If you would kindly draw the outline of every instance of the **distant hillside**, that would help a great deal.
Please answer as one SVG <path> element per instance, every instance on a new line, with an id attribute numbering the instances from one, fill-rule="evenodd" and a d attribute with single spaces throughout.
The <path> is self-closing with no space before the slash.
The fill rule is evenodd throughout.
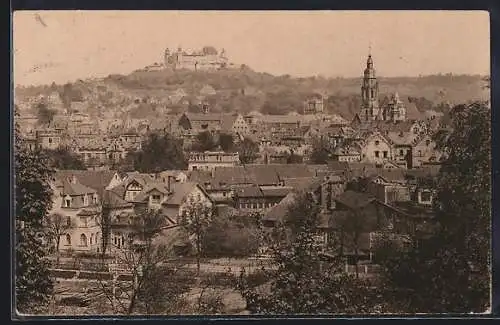
<path id="1" fill-rule="evenodd" d="M 239 68 L 215 71 L 164 70 L 158 71 L 148 71 L 138 70 L 128 75 L 111 75 L 103 79 L 79 81 L 68 85 L 57 85 L 16 88 L 16 96 L 30 96 L 34 94 L 47 93 L 57 89 L 63 97 L 92 97 L 94 101 L 102 102 L 107 109 L 113 109 L 118 103 L 125 104 L 126 100 L 113 101 L 114 104 L 108 104 L 113 97 L 121 98 L 127 96 L 139 98 L 155 98 L 179 109 L 185 109 L 198 103 L 200 99 L 200 89 L 207 85 L 211 86 L 217 93 L 201 97 L 210 103 L 213 111 L 239 111 L 244 113 L 255 110 L 270 114 L 285 114 L 293 111 L 302 112 L 304 99 L 314 94 L 322 94 L 327 98 L 326 109 L 350 119 L 359 110 L 361 78 L 327 78 L 319 77 L 295 78 L 287 75 L 279 76 L 256 72 L 243 65 Z M 397 91 L 402 98 L 415 97 L 417 108 L 423 111 L 446 102 L 453 104 L 474 100 L 486 100 L 490 93 L 484 89 L 485 83 L 482 76 L 458 75 L 449 74 L 417 77 L 379 78 L 381 97 Z M 186 94 L 182 103 L 169 103 L 172 94 L 180 89 Z M 148 106 L 147 112 L 139 113 L 136 108 L 133 115 L 143 116 L 157 111 Z"/>

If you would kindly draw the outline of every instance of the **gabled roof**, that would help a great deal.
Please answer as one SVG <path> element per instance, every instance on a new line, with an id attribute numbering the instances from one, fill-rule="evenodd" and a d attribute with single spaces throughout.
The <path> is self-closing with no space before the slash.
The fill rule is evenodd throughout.
<path id="1" fill-rule="evenodd" d="M 134 200 L 136 202 L 142 202 L 148 198 L 149 197 L 149 193 L 154 190 L 158 191 L 166 196 L 169 192 L 165 184 L 157 182 L 152 182 L 154 183 L 150 183 L 139 193 L 138 193 Z"/>
<path id="2" fill-rule="evenodd" d="M 263 218 L 264 221 L 283 221 L 286 217 L 288 213 L 289 209 L 295 202 L 297 198 L 298 194 L 294 191 L 292 191 L 276 205 L 267 210 Z"/>
<path id="3" fill-rule="evenodd" d="M 154 181 L 153 177 L 152 177 L 148 174 L 144 174 L 136 172 L 134 172 L 128 174 L 126 179 L 124 181 L 127 187 L 132 181 L 136 181 L 138 183 L 142 186 L 146 186 L 149 183 Z"/>
<path id="4" fill-rule="evenodd" d="M 407 98 L 403 98 L 402 101 L 403 102 L 406 109 L 406 119 L 411 121 L 412 119 L 413 121 L 422 119 L 424 117 L 423 115 L 418 109 L 415 103 L 413 103 L 409 102 Z"/>

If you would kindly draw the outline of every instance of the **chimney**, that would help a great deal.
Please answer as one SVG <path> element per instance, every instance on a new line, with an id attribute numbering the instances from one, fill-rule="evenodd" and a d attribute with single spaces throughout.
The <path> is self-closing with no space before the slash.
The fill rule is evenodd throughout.
<path id="1" fill-rule="evenodd" d="M 172 192 L 172 180 L 173 178 L 175 182 L 175 180 L 174 177 L 170 175 L 168 175 L 167 178 L 167 188 L 169 192 Z"/>

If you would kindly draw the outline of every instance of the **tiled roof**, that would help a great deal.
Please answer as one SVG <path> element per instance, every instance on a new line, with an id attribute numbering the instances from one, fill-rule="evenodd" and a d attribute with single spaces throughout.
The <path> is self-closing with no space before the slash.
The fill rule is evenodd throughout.
<path id="1" fill-rule="evenodd" d="M 296 202 L 297 196 L 296 192 L 292 191 L 276 205 L 267 210 L 262 220 L 269 221 L 283 221 L 286 217 L 288 213 L 290 207 Z"/>
<path id="2" fill-rule="evenodd" d="M 172 193 L 165 203 L 171 205 L 181 205 L 188 194 L 192 192 L 198 185 L 196 183 L 190 182 L 185 182 L 183 183 L 175 183 L 171 184 L 171 191 Z"/>
<path id="3" fill-rule="evenodd" d="M 269 187 L 261 188 L 261 191 L 264 197 L 284 197 L 293 190 L 293 188 L 286 186 L 278 186 L 276 187 Z"/>
<path id="4" fill-rule="evenodd" d="M 79 183 L 78 181 L 75 183 L 62 176 L 59 180 L 63 187 L 63 195 L 71 195 L 69 196 L 97 193 L 97 191 L 84 185 Z"/>
<path id="5" fill-rule="evenodd" d="M 411 132 L 407 131 L 396 132 L 390 131 L 387 133 L 387 137 L 391 140 L 391 142 L 397 145 L 411 145 L 414 139 L 415 139 L 415 135 Z"/>
<path id="6" fill-rule="evenodd" d="M 110 208 L 122 208 L 133 207 L 133 204 L 124 200 L 123 197 L 124 197 L 125 189 L 123 186 L 119 186 L 114 188 L 110 190 L 106 190 L 103 195 L 102 200 L 103 207 L 104 206 Z"/>
<path id="7" fill-rule="evenodd" d="M 354 191 L 348 190 L 343 193 L 336 198 L 335 200 L 351 209 L 356 209 L 361 208 L 369 204 L 374 201 L 375 201 L 375 198 L 365 193 L 356 192 Z"/>
<path id="8" fill-rule="evenodd" d="M 293 188 L 293 190 L 298 191 L 302 191 L 313 190 L 321 185 L 322 181 L 320 178 L 316 177 L 298 177 L 296 178 L 287 178 L 284 183 L 285 186 Z"/>
<path id="9" fill-rule="evenodd" d="M 148 174 L 144 174 L 136 172 L 132 173 L 129 173 L 124 183 L 129 184 L 133 181 L 135 181 L 141 185 L 141 186 L 145 186 L 149 183 L 154 181 L 153 177 L 152 177 Z"/>
<path id="10" fill-rule="evenodd" d="M 58 170 L 56 174 L 66 178 L 70 177 L 75 176 L 80 184 L 84 185 L 93 189 L 101 196 L 103 195 L 104 189 L 108 186 L 115 175 L 116 171 L 108 170 L 100 170 L 96 171 L 90 170 Z"/>
<path id="11" fill-rule="evenodd" d="M 236 190 L 235 191 L 235 195 L 238 197 L 246 197 L 246 198 L 250 197 L 254 198 L 255 197 L 263 197 L 263 193 L 260 187 L 256 185 L 251 185 L 253 186 L 244 186 L 240 187 Z"/>
<path id="12" fill-rule="evenodd" d="M 406 177 L 405 176 L 408 170 L 404 168 L 392 168 L 388 169 L 380 168 L 375 168 L 377 169 L 372 169 L 367 172 L 367 176 L 372 178 L 375 177 L 379 176 L 390 182 L 397 182 L 402 183 L 406 181 Z"/>

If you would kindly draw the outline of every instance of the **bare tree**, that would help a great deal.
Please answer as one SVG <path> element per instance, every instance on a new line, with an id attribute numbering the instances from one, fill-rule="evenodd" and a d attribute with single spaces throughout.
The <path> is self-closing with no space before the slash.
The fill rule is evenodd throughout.
<path id="1" fill-rule="evenodd" d="M 168 296 L 172 302 L 181 290 L 171 290 L 167 292 L 167 288 L 162 281 L 166 275 L 169 261 L 172 256 L 174 242 L 177 238 L 171 234 L 163 235 L 163 232 L 169 232 L 174 227 L 165 227 L 165 218 L 160 212 L 152 210 L 142 213 L 132 218 L 130 230 L 124 246 L 114 247 L 115 262 L 112 266 L 113 279 L 111 285 L 106 281 L 100 281 L 104 296 L 108 299 L 116 313 L 130 315 L 137 311 L 140 306 L 145 313 L 156 313 L 160 311 L 160 306 Z M 128 281 L 119 281 L 118 277 L 128 277 Z"/>
<path id="2" fill-rule="evenodd" d="M 194 238 L 197 264 L 197 272 L 200 273 L 200 259 L 203 254 L 202 246 L 203 240 L 208 228 L 212 222 L 215 214 L 214 208 L 205 204 L 202 202 L 196 202 L 187 206 L 183 211 L 181 215 L 181 225 L 185 230 L 190 238 Z"/>
<path id="3" fill-rule="evenodd" d="M 47 216 L 45 220 L 45 225 L 46 233 L 49 239 L 54 244 L 54 248 L 56 253 L 56 262 L 59 263 L 59 255 L 60 242 L 61 236 L 65 235 L 69 230 L 75 227 L 75 222 L 70 217 L 66 217 L 58 213 L 54 213 Z"/>

